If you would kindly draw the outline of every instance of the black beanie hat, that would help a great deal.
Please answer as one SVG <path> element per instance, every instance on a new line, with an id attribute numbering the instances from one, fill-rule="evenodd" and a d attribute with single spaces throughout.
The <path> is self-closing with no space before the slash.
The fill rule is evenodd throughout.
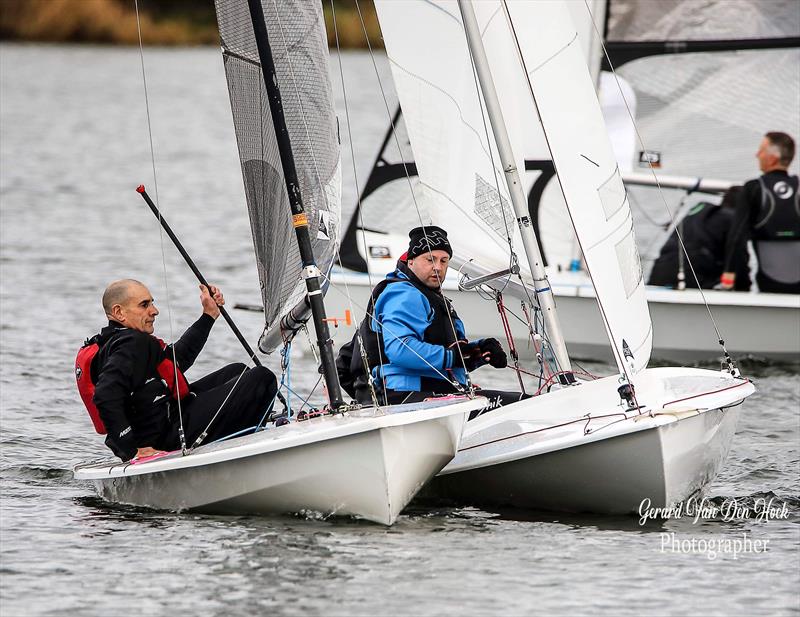
<path id="1" fill-rule="evenodd" d="M 412 229 L 409 233 L 410 242 L 407 254 L 409 260 L 433 250 L 443 250 L 452 258 L 452 249 L 447 237 L 447 232 L 438 226 L 427 226 Z"/>

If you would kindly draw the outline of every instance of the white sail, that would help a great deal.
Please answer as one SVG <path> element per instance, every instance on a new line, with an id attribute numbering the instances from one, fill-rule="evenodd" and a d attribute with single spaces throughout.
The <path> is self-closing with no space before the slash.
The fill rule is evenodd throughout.
<path id="1" fill-rule="evenodd" d="M 525 150 L 534 126 L 541 130 L 528 78 L 540 108 L 543 123 L 589 272 L 592 276 L 609 335 L 620 367 L 633 374 L 646 366 L 651 352 L 651 328 L 629 206 L 607 135 L 591 77 L 567 9 L 562 3 L 546 1 L 508 3 L 483 1 L 474 5 L 518 168 L 524 169 Z M 507 234 L 511 235 L 514 251 L 522 250 L 496 150 L 480 104 L 457 2 L 395 2 L 380 0 L 375 4 L 419 173 L 421 189 L 417 199 L 424 202 L 432 222 L 449 230 L 457 256 L 472 258 L 487 269 L 499 269 L 509 264 Z"/>
<path id="2" fill-rule="evenodd" d="M 397 143 L 406 145 L 408 141 L 403 114 L 399 114 L 393 123 L 397 138 L 389 134 L 379 152 L 378 159 L 369 176 L 368 187 L 363 190 L 361 197 L 361 207 L 345 214 L 350 221 L 342 241 L 341 254 L 343 264 L 349 268 L 366 271 L 366 266 L 356 242 L 356 229 L 361 227 L 404 236 L 406 230 L 420 223 L 413 207 L 409 209 L 410 197 L 405 176 L 406 170 L 416 177 L 416 168 L 410 165 L 413 159 L 410 151 L 398 152 Z M 558 182 L 553 179 L 554 174 L 546 141 L 538 123 L 525 122 L 522 126 L 514 126 L 512 132 L 522 137 L 524 165 L 519 171 L 524 192 L 527 196 L 531 219 L 539 232 L 539 241 L 546 264 L 555 268 L 567 268 L 580 256 Z M 594 80 L 598 81 L 602 51 L 600 35 L 592 20 L 602 24 L 607 0 L 589 0 L 588 5 L 582 1 L 567 4 L 579 29 L 579 38 Z M 447 55 L 452 51 L 446 39 L 433 41 L 437 54 Z M 629 136 L 630 121 L 627 112 L 623 107 L 623 133 L 626 137 L 625 146 L 633 143 Z M 388 167 L 399 165 L 402 160 L 408 160 L 409 166 L 398 170 L 398 174 L 388 171 Z M 624 161 L 632 160 L 631 145 L 624 154 Z M 399 25 L 404 28 L 401 14 Z"/>
<path id="3" fill-rule="evenodd" d="M 419 174 L 420 188 L 416 198 L 433 221 L 448 230 L 457 253 L 468 255 L 488 268 L 501 269 L 509 263 L 507 233 L 512 234 L 515 247 L 521 245 L 496 149 L 490 137 L 491 130 L 482 113 L 457 4 L 453 2 L 395 2 L 378 0 L 376 6 L 393 75 Z M 509 80 L 509 84 L 516 86 L 516 96 L 507 97 L 509 101 L 525 101 L 524 76 L 520 69 L 516 80 Z M 515 153 L 524 139 L 522 131 L 514 131 Z M 513 58 L 514 50 L 508 44 L 505 50 L 507 59 Z M 497 88 L 505 94 L 509 88 Z M 502 201 L 503 208 L 496 207 Z"/>
<path id="4" fill-rule="evenodd" d="M 404 124 L 416 122 L 417 145 L 414 149 L 414 161 L 429 154 L 435 159 L 450 155 L 451 151 L 466 148 L 486 164 L 487 170 L 480 176 L 488 186 L 501 185 L 501 191 L 507 199 L 501 174 L 493 179 L 482 117 L 479 110 L 467 47 L 456 3 L 402 2 L 379 2 L 377 7 L 391 62 L 395 51 L 400 56 L 422 51 L 401 62 L 411 73 L 393 64 L 394 79 L 406 82 L 409 88 L 414 88 L 415 74 L 425 81 L 429 76 L 438 87 L 428 91 L 422 84 L 419 107 L 405 104 L 406 96 L 401 94 Z M 531 105 L 525 98 L 526 86 L 523 73 L 496 74 L 495 80 L 506 110 L 506 119 L 525 190 L 536 205 L 531 211 L 531 220 L 542 225 L 540 241 L 547 263 L 567 266 L 577 252 L 574 234 L 566 216 L 564 201 L 556 179 L 548 181 L 552 174 L 551 157 L 539 122 L 530 122 Z M 500 64 L 513 63 L 516 53 L 505 30 L 490 28 L 485 32 L 484 41 L 488 55 Z M 488 267 L 498 269 L 507 265 L 507 244 L 502 220 L 494 220 L 491 225 L 500 230 L 500 254 L 491 249 Z M 465 189 L 470 199 L 481 192 L 471 172 L 469 186 L 458 181 L 453 169 L 447 177 L 453 180 L 454 190 Z M 420 135 L 428 131 L 430 126 L 451 136 L 441 141 L 445 149 L 433 145 L 428 138 L 420 145 Z M 392 224 L 396 216 L 389 221 L 379 221 L 367 211 L 368 227 L 398 231 Z M 429 45 L 420 50 L 408 33 L 424 31 Z M 428 217 L 429 196 L 421 200 L 422 215 Z M 467 124 L 472 135 L 461 135 L 460 122 Z M 428 176 L 427 188 L 442 189 Z M 427 55 L 436 58 L 430 66 L 418 66 L 427 60 Z M 483 13 L 480 3 L 476 6 L 479 16 Z M 472 230 L 463 237 L 475 237 Z M 381 212 L 390 205 L 381 203 Z M 530 192 L 535 182 L 543 192 L 536 188 Z M 587 54 L 591 48 L 587 40 Z"/>
<path id="5" fill-rule="evenodd" d="M 532 90 L 587 268 L 591 277 L 617 359 L 636 372 L 646 367 L 652 347 L 652 327 L 646 301 L 641 265 L 633 228 L 633 221 L 626 193 L 612 149 L 592 80 L 578 44 L 576 32 L 563 2 L 538 1 L 529 5 L 523 13 L 517 3 L 507 3 L 508 17 L 514 28 Z"/>

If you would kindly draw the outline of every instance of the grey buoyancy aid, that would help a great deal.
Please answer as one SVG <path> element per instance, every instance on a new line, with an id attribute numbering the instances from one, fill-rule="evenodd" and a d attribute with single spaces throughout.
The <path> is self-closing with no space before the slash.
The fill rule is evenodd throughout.
<path id="1" fill-rule="evenodd" d="M 783 284 L 794 284 L 800 282 L 800 196 L 798 192 L 798 177 L 767 174 L 758 179 L 761 192 L 760 206 L 752 232 L 752 240 L 759 262 L 759 269 L 770 278 Z"/>

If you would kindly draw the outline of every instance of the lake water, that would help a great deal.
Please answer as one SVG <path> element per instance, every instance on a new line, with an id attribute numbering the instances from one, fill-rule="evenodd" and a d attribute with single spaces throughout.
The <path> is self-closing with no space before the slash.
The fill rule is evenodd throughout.
<path id="1" fill-rule="evenodd" d="M 118 48 L 2 45 L 0 49 L 0 393 L 2 441 L 0 512 L 0 614 L 5 615 L 91 615 L 197 613 L 212 615 L 375 614 L 473 615 L 574 614 L 798 614 L 800 610 L 800 378 L 797 367 L 747 367 L 759 390 L 746 404 L 727 464 L 707 492 L 713 504 L 736 503 L 753 508 L 771 497 L 789 513 L 764 522 L 743 516 L 669 520 L 642 525 L 633 517 L 612 518 L 413 505 L 391 529 L 351 520 L 292 517 L 218 517 L 154 512 L 106 505 L 93 495 L 91 487 L 71 479 L 74 463 L 107 455 L 100 437 L 94 434 L 76 392 L 72 368 L 77 347 L 104 323 L 98 300 L 107 281 L 129 276 L 148 282 L 162 310 L 157 333 L 170 340 L 199 313 L 196 284 L 134 190 L 142 181 L 155 196 L 138 51 Z M 259 294 L 221 60 L 217 49 L 147 50 L 146 61 L 160 202 L 168 219 L 208 278 L 222 285 L 229 302 L 258 302 Z M 358 123 L 353 139 L 362 179 L 383 136 L 386 118 L 381 101 L 360 93 L 349 110 Z M 220 322 L 190 378 L 244 356 L 235 340 Z M 346 54 L 344 66 L 351 93 L 373 79 L 369 55 Z M 737 554 L 700 550 L 709 543 L 741 540 L 743 533 L 766 551 Z M 311 359 L 301 356 L 294 361 L 294 387 L 307 393 L 317 379 Z M 234 315 L 249 341 L 256 342 L 262 323 L 256 313 Z M 514 381 L 489 375 L 484 386 L 511 386 Z M 345 205 L 355 194 L 345 181 Z M 353 172 L 345 156 L 345 179 Z"/>

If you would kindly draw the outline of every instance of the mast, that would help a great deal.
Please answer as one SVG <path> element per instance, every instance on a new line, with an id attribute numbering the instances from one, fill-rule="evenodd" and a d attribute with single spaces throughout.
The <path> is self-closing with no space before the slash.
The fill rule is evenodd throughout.
<path id="1" fill-rule="evenodd" d="M 303 267 L 301 275 L 305 282 L 322 363 L 322 371 L 328 391 L 330 406 L 334 410 L 344 406 L 333 351 L 333 343 L 329 333 L 320 281 L 321 274 L 314 257 L 309 230 L 308 218 L 305 213 L 289 135 L 283 111 L 283 106 L 263 11 L 259 0 L 248 0 L 248 4 L 272 118 L 287 190 L 297 242 Z"/>
<path id="2" fill-rule="evenodd" d="M 543 258 L 529 217 L 526 198 L 523 191 L 506 127 L 497 95 L 474 11 L 470 0 L 458 0 L 470 51 L 474 61 L 478 78 L 497 146 L 529 266 L 533 277 L 535 290 L 542 309 L 543 317 L 549 340 L 560 371 L 571 371 L 571 365 L 556 311 L 553 293 L 545 272 Z M 562 382 L 570 382 L 568 376 Z"/>

